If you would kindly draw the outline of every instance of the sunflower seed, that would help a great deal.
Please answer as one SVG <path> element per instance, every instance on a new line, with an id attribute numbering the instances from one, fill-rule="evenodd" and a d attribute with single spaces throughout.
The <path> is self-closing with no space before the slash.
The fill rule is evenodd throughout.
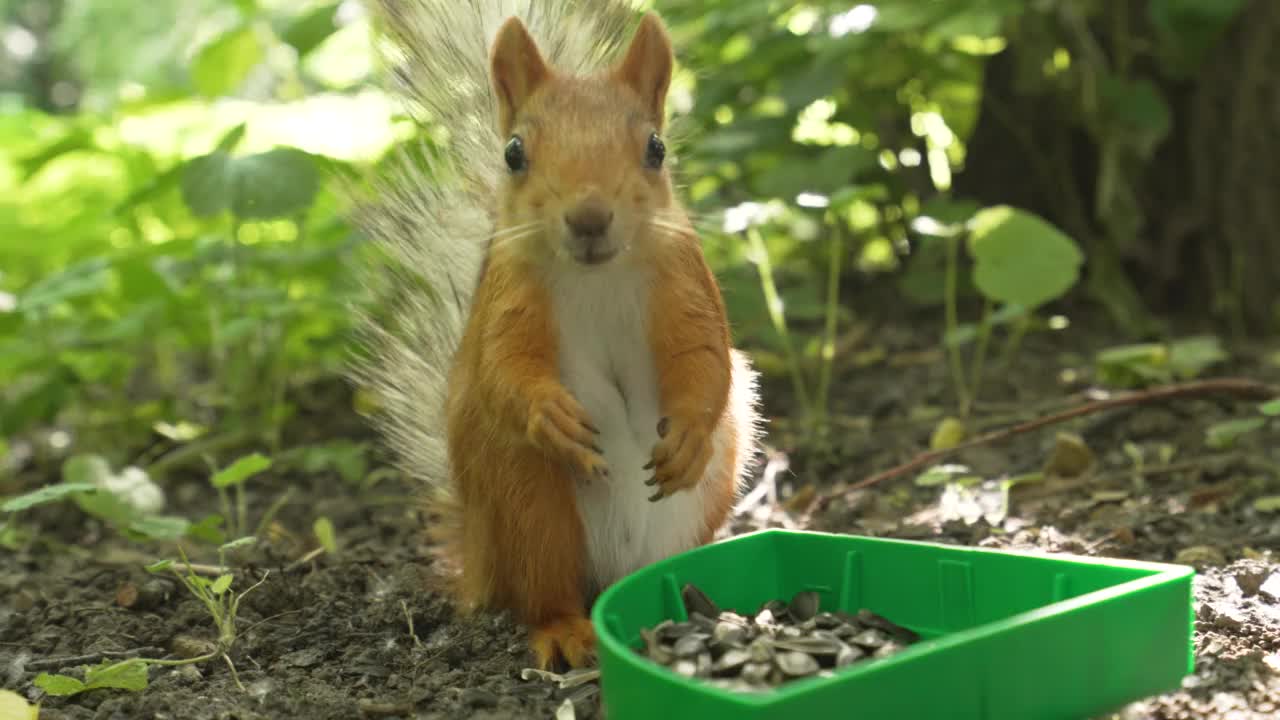
<path id="1" fill-rule="evenodd" d="M 667 619 L 641 631 L 642 655 L 682 676 L 695 678 L 715 687 L 737 692 L 764 691 L 803 677 L 834 677 L 840 668 L 891 656 L 920 639 L 917 634 L 865 608 L 853 614 L 841 611 L 819 612 L 821 596 L 815 591 L 801 591 L 787 601 L 776 599 L 762 603 L 753 616 L 721 609 L 697 587 L 687 584 L 681 592 L 688 619 L 682 623 Z"/>
<path id="2" fill-rule="evenodd" d="M 677 658 L 693 658 L 706 649 L 706 642 L 708 636 L 698 633 L 691 633 L 680 638 L 676 642 L 673 649 L 674 653 Z"/>
<path id="3" fill-rule="evenodd" d="M 837 668 L 844 667 L 853 663 L 865 657 L 865 652 L 859 648 L 842 644 L 836 656 L 835 664 Z"/>
<path id="4" fill-rule="evenodd" d="M 713 618 L 720 614 L 720 609 L 702 590 L 691 584 L 686 584 L 682 590 L 682 599 L 688 614 L 698 613 L 708 618 Z"/>
<path id="5" fill-rule="evenodd" d="M 766 663 L 751 662 L 745 664 L 742 669 L 741 678 L 748 683 L 761 684 L 766 683 L 773 669 L 771 665 Z"/>
<path id="6" fill-rule="evenodd" d="M 795 594 L 788 606 L 789 613 L 795 620 L 803 622 L 813 618 L 818 611 L 820 602 L 820 595 L 815 591 L 804 591 Z"/>
<path id="7" fill-rule="evenodd" d="M 751 659 L 751 655 L 746 650 L 736 649 L 731 649 L 727 651 L 716 660 L 712 667 L 712 673 L 718 675 L 723 675 L 740 672 L 744 665 Z"/>
<path id="8" fill-rule="evenodd" d="M 818 662 L 811 656 L 803 652 L 789 651 L 778 655 L 775 660 L 778 667 L 782 672 L 791 677 L 801 677 L 815 674 L 819 669 Z"/>
<path id="9" fill-rule="evenodd" d="M 872 628 L 864 631 L 851 638 L 852 643 L 866 649 L 874 650 L 880 648 L 890 641 L 890 639 L 887 634 L 880 630 Z"/>
<path id="10" fill-rule="evenodd" d="M 712 631 L 712 638 L 718 642 L 730 646 L 738 646 L 744 643 L 747 633 L 746 628 L 731 622 L 727 622 L 722 620 L 716 624 Z"/>

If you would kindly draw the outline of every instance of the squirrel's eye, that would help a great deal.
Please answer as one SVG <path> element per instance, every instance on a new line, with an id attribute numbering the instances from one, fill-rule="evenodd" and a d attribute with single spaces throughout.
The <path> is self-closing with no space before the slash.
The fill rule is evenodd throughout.
<path id="1" fill-rule="evenodd" d="M 665 156 L 665 145 L 655 132 L 649 137 L 646 149 L 645 162 L 647 167 L 654 169 L 661 167 Z"/>
<path id="2" fill-rule="evenodd" d="M 513 172 L 518 172 L 527 168 L 527 161 L 524 151 L 523 142 L 519 136 L 512 136 L 505 148 L 504 155 L 505 161 L 509 169 Z"/>

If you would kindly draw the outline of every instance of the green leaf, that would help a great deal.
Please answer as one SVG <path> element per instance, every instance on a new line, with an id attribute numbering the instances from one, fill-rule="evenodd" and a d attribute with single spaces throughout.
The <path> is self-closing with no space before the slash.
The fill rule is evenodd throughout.
<path id="1" fill-rule="evenodd" d="M 265 57 L 265 49 L 260 38 L 251 26 L 242 26 L 222 34 L 200 50 L 192 64 L 192 79 L 197 90 L 205 96 L 214 97 L 225 95 L 237 89 L 244 81 L 248 75 Z"/>
<path id="2" fill-rule="evenodd" d="M 1228 357 L 1217 337 L 1211 336 L 1197 336 L 1176 341 L 1170 344 L 1168 356 L 1169 366 L 1173 373 L 1183 378 L 1191 378 L 1197 376 L 1210 367 L 1224 360 Z"/>
<path id="3" fill-rule="evenodd" d="M 243 122 L 234 127 L 223 136 L 216 145 L 215 150 L 230 153 L 245 135 L 247 128 L 247 123 Z"/>
<path id="4" fill-rule="evenodd" d="M 107 288 L 111 280 L 110 261 L 107 257 L 93 257 L 69 265 L 60 271 L 52 274 L 31 285 L 19 297 L 18 310 L 25 312 L 46 308 L 56 304 L 82 297 L 98 294 Z"/>
<path id="5" fill-rule="evenodd" d="M 64 675 L 53 675 L 46 673 L 40 673 L 32 683 L 50 696 L 69 696 L 74 695 L 87 689 L 84 683 L 76 678 Z"/>
<path id="6" fill-rule="evenodd" d="M 226 543 L 220 546 L 219 550 L 224 552 L 237 549 L 243 547 L 250 546 L 257 542 L 257 538 L 254 536 L 245 536 Z"/>
<path id="7" fill-rule="evenodd" d="M 1149 155 L 1160 141 L 1168 134 L 1172 124 L 1172 113 L 1166 101 L 1154 84 L 1144 79 L 1133 80 L 1116 76 L 1106 76 L 1100 85 L 1101 107 L 1101 119 L 1109 131 L 1127 140 L 1145 156 Z"/>
<path id="8" fill-rule="evenodd" d="M 151 540 L 176 540 L 188 534 L 191 524 L 184 518 L 176 516 L 154 516 L 141 518 L 129 524 L 129 530 Z"/>
<path id="9" fill-rule="evenodd" d="M 60 500 L 73 493 L 94 491 L 97 487 L 90 483 L 81 482 L 65 483 L 49 485 L 34 491 L 7 500 L 0 507 L 0 512 L 18 512 L 39 505 Z"/>
<path id="10" fill-rule="evenodd" d="M 262 219 L 290 216 L 308 208 L 319 190 L 319 178 L 314 161 L 309 154 L 294 148 L 278 148 L 268 152 L 240 157 L 232 157 L 222 150 L 189 161 L 183 171 L 181 187 L 184 201 L 195 215 L 205 217 L 229 210 L 242 219 Z"/>
<path id="11" fill-rule="evenodd" d="M 1219 422 L 1212 425 L 1206 430 L 1206 444 L 1215 449 L 1220 449 L 1231 447 L 1239 437 L 1257 430 L 1265 424 L 1266 418 L 1242 418 Z"/>
<path id="12" fill-rule="evenodd" d="M 132 659 L 118 662 L 106 661 L 97 666 L 89 668 L 86 672 L 85 689 L 110 688 L 138 691 L 144 690 L 148 683 L 148 666 L 142 659 Z"/>
<path id="13" fill-rule="evenodd" d="M 945 464 L 935 466 L 918 476 L 915 481 L 916 485 L 924 487 L 942 485 L 953 481 L 970 473 L 970 469 L 966 466 L 957 464 Z"/>
<path id="14" fill-rule="evenodd" d="M 150 573 L 158 573 L 169 569 L 174 566 L 174 561 L 171 559 L 165 559 L 148 565 L 143 568 Z"/>
<path id="15" fill-rule="evenodd" d="M 211 591 L 216 595 L 221 595 L 229 589 L 233 579 L 233 575 L 229 574 L 223 574 L 214 581 L 211 587 Z"/>
<path id="16" fill-rule="evenodd" d="M 232 211 L 241 218 L 256 219 L 283 217 L 295 214 L 309 207 L 318 191 L 320 181 L 311 155 L 294 148 L 278 148 L 261 154 L 237 158 L 232 162 L 235 179 L 232 200 Z"/>
<path id="17" fill-rule="evenodd" d="M 296 19 L 281 33 L 281 39 L 295 49 L 300 57 L 305 56 L 319 45 L 337 30 L 336 15 L 340 3 L 329 3 L 316 8 Z"/>
<path id="18" fill-rule="evenodd" d="M 181 191 L 183 199 L 194 215 L 205 217 L 218 214 L 230 207 L 232 194 L 232 181 L 229 169 L 230 157 L 226 152 L 216 151 L 210 154 L 192 159 L 183 167 L 181 179 Z"/>
<path id="19" fill-rule="evenodd" d="M 210 514 L 199 521 L 191 524 L 187 530 L 187 536 L 202 541 L 221 545 L 225 540 L 225 535 L 220 529 L 225 520 L 221 514 Z"/>
<path id="20" fill-rule="evenodd" d="M 1034 214 L 1007 206 L 998 206 L 981 210 L 970 222 L 969 250 L 976 262 L 974 281 L 980 292 L 990 299 L 1000 302 L 1019 305 L 1031 311 L 1063 295 L 1076 283 L 1083 255 L 1074 240 Z"/>
<path id="21" fill-rule="evenodd" d="M 1265 403 L 1260 406 L 1259 409 L 1262 414 L 1273 417 L 1280 416 L 1280 399 L 1276 399 Z"/>
<path id="22" fill-rule="evenodd" d="M 224 488 L 243 483 L 250 477 L 269 468 L 272 460 L 259 453 L 255 453 L 250 455 L 240 458 L 231 465 L 215 474 L 211 479 L 212 485 L 216 488 Z"/>
<path id="23" fill-rule="evenodd" d="M 337 545 L 334 527 L 330 519 L 322 516 L 316 519 L 313 525 L 313 531 L 322 546 L 328 552 L 332 554 L 337 552 Z"/>

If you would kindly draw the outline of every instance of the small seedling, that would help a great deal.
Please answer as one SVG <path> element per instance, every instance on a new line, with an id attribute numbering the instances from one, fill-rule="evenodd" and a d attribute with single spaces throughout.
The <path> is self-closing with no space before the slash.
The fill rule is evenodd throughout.
<path id="1" fill-rule="evenodd" d="M 996 325 L 1014 323 L 1003 354 L 1006 366 L 1032 322 L 1036 310 L 1066 294 L 1077 283 L 1083 255 L 1075 241 L 1048 222 L 1031 213 L 1006 206 L 995 206 L 978 211 L 969 221 L 942 234 L 947 245 L 945 288 L 945 327 L 943 344 L 947 352 L 961 420 L 967 419 L 981 386 L 989 341 Z M 973 260 L 972 283 L 983 298 L 982 316 L 975 328 L 960 325 L 958 315 L 960 249 L 964 245 Z M 966 374 L 959 346 L 970 340 L 976 342 L 970 372 Z"/>
<path id="2" fill-rule="evenodd" d="M 259 453 L 255 453 L 240 458 L 227 467 L 215 473 L 209 480 L 218 493 L 224 516 L 228 519 L 231 535 L 243 534 L 248 526 L 248 513 L 244 485 L 249 478 L 271 467 L 273 461 Z M 235 507 L 233 512 L 227 492 L 227 487 L 233 487 L 235 494 Z"/>
<path id="3" fill-rule="evenodd" d="M 167 559 L 145 567 L 151 573 L 170 571 L 208 610 L 218 631 L 218 637 L 214 650 L 196 657 L 173 660 L 134 658 L 115 662 L 107 661 L 88 669 L 84 680 L 69 676 L 41 673 L 33 683 L 50 695 L 67 696 L 98 688 L 115 688 L 141 692 L 147 686 L 149 666 L 175 666 L 200 663 L 220 657 L 225 661 L 238 688 L 245 691 L 229 653 L 237 638 L 235 622 L 240 603 L 247 594 L 265 582 L 267 575 L 241 593 L 231 593 L 232 573 L 225 573 L 212 580 L 198 575 L 180 547 L 181 562 L 187 568 L 185 573 L 178 570 L 174 561 Z M 225 552 L 257 542 L 251 535 L 226 544 L 219 548 L 219 567 L 226 567 Z"/>

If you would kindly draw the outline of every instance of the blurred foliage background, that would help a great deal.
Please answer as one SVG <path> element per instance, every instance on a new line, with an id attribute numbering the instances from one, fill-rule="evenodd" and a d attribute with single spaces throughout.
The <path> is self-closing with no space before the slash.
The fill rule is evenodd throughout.
<path id="1" fill-rule="evenodd" d="M 1042 327 L 1052 302 L 1091 302 L 1135 340 L 1162 337 L 1170 312 L 1226 327 L 1239 336 L 1275 331 L 1280 320 L 1273 272 L 1280 264 L 1275 193 L 1280 184 L 1280 94 L 1271 69 L 1280 64 L 1280 5 L 1270 0 L 883 0 L 872 3 L 747 0 L 657 0 L 681 47 L 682 68 L 670 103 L 692 132 L 679 171 L 731 306 L 737 334 L 766 368 L 790 378 L 799 410 L 820 418 L 841 331 L 856 314 L 877 312 L 847 301 L 847 288 L 882 282 L 891 301 L 938 309 L 939 326 L 923 329 L 953 346 Z M 351 304 L 364 301 L 350 268 L 363 250 L 333 180 L 385 162 L 391 151 L 431 131 L 410 121 L 382 90 L 366 15 L 356 0 L 198 0 L 157 4 L 118 0 L 0 0 L 0 453 L 8 470 L 26 464 L 40 446 L 16 441 L 43 432 L 55 450 L 71 443 L 156 472 L 217 448 L 258 443 L 308 466 L 331 464 L 356 481 L 368 470 L 358 445 L 313 445 L 292 420 L 326 415 L 350 350 Z"/>

